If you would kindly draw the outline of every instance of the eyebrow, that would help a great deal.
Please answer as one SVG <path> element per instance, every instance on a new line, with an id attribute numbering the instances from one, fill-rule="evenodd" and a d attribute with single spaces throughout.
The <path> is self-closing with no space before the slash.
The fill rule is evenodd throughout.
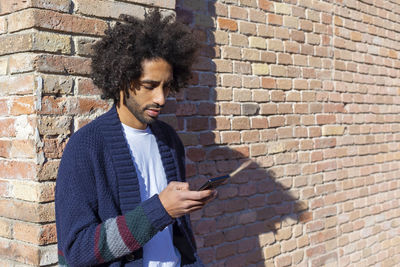
<path id="1" fill-rule="evenodd" d="M 160 83 L 160 81 L 150 80 L 143 80 L 139 82 L 143 83 Z"/>
<path id="2" fill-rule="evenodd" d="M 161 81 L 151 80 L 143 80 L 139 82 L 143 84 L 144 83 L 153 84 L 157 84 L 161 83 Z M 165 84 L 169 84 L 173 82 L 172 78 L 171 80 L 166 81 Z"/>

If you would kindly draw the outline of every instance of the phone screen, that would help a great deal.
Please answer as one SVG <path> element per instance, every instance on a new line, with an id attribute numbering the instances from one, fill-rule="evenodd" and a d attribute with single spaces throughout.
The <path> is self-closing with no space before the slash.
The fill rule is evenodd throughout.
<path id="1" fill-rule="evenodd" d="M 210 179 L 198 189 L 198 191 L 212 189 L 214 189 L 219 186 L 225 183 L 230 176 L 229 175 L 225 175 L 223 176 L 222 176 Z"/>

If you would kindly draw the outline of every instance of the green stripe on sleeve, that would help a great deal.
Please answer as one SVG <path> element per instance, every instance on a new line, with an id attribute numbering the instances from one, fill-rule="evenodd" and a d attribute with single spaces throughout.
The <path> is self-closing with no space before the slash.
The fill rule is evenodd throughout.
<path id="1" fill-rule="evenodd" d="M 142 246 L 150 240 L 158 231 L 153 227 L 152 226 L 145 213 L 142 207 L 140 205 L 131 211 L 126 214 L 125 217 L 128 228 L 138 243 Z"/>
<path id="2" fill-rule="evenodd" d="M 101 228 L 99 242 L 99 250 L 101 255 L 106 262 L 110 261 L 114 259 L 114 257 L 111 252 L 108 246 L 107 241 L 107 237 L 106 230 L 105 225 L 106 227 L 105 221 L 103 224 L 102 222 Z"/>

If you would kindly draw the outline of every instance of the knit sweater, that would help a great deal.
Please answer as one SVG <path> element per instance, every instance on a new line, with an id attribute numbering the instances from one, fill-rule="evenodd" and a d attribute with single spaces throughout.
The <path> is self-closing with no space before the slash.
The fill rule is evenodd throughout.
<path id="1" fill-rule="evenodd" d="M 168 225 L 173 224 L 173 241 L 181 256 L 182 266 L 203 266 L 196 252 L 194 240 L 188 215 L 175 220 L 169 216 L 160 201 L 157 194 L 141 203 L 138 178 L 115 106 L 112 109 L 73 134 L 65 148 L 58 172 L 56 188 L 56 219 L 60 266 L 142 266 L 142 247 L 147 242 L 158 232 L 162 230 Z M 175 131 L 165 123 L 158 121 L 149 126 L 156 138 L 168 182 L 173 181 L 185 181 L 184 148 Z"/>

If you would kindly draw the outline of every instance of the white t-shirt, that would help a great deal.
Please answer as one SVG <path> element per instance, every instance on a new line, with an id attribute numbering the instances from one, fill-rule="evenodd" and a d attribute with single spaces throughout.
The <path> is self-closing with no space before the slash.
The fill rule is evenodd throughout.
<path id="1" fill-rule="evenodd" d="M 136 170 L 140 188 L 141 201 L 144 201 L 156 194 L 159 194 L 167 185 L 167 181 L 165 172 L 155 137 L 148 126 L 145 130 L 136 129 L 122 124 L 125 136 L 129 145 Z M 143 266 L 156 267 L 171 267 L 180 266 L 180 254 L 173 244 L 172 233 L 172 225 L 170 225 L 162 231 L 158 233 L 148 242 L 143 246 Z"/>

